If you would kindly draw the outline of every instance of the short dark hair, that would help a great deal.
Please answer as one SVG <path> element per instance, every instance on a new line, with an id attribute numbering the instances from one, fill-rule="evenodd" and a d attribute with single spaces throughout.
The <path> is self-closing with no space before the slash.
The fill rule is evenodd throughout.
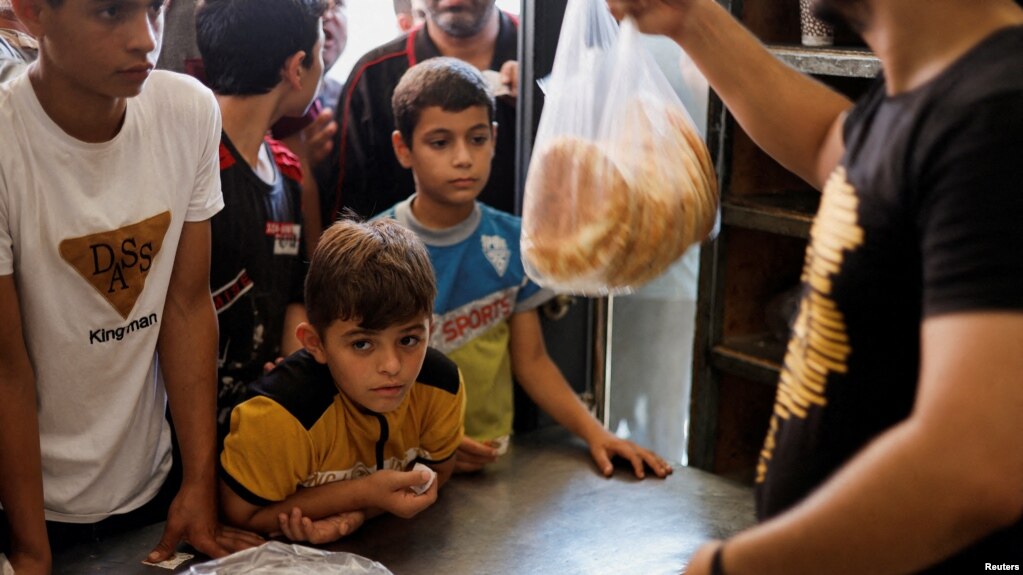
<path id="1" fill-rule="evenodd" d="M 326 0 L 202 0 L 196 11 L 196 39 L 203 61 L 208 84 L 214 92 L 227 95 L 252 95 L 269 93 L 281 80 L 281 70 L 288 58 L 301 50 L 307 54 L 302 63 L 307 69 L 313 65 L 312 52 L 320 34 L 320 19 L 326 8 Z"/>
<path id="2" fill-rule="evenodd" d="M 424 61 L 412 67 L 404 73 L 392 96 L 392 105 L 396 126 L 407 146 L 412 148 L 412 135 L 424 108 L 436 106 L 448 112 L 458 112 L 474 106 L 486 107 L 489 122 L 493 123 L 495 114 L 495 102 L 493 93 L 484 77 L 475 67 L 459 59 L 447 57 L 436 57 Z"/>
<path id="3" fill-rule="evenodd" d="M 312 257 L 305 284 L 305 303 L 310 324 L 321 334 L 334 320 L 357 321 L 365 329 L 380 330 L 424 316 L 432 316 L 436 287 L 434 272 L 425 245 L 414 233 L 388 217 L 362 223 L 349 214 L 329 227 L 322 235 Z"/>

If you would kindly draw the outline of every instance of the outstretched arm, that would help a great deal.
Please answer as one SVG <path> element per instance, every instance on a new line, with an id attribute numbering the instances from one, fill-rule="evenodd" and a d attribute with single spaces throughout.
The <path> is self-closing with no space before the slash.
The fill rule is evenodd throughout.
<path id="1" fill-rule="evenodd" d="M 919 571 L 1000 528 L 1014 524 L 1023 514 L 1023 420 L 1020 416 L 1023 401 L 1023 313 L 971 312 L 929 318 L 923 323 L 921 374 L 916 404 L 909 419 L 880 436 L 818 490 L 791 511 L 729 540 L 723 554 L 724 566 L 729 575 L 827 573 L 836 575 L 866 573 L 881 575 Z M 707 574 L 712 543 L 698 551 L 686 574 Z"/>
<path id="2" fill-rule="evenodd" d="M 167 524 L 161 540 L 149 557 L 152 562 L 168 558 L 182 539 L 203 553 L 215 557 L 262 543 L 256 535 L 223 528 L 217 523 L 215 485 L 215 433 L 217 322 L 209 288 L 210 246 L 210 225 L 208 221 L 185 223 L 176 254 L 158 342 L 158 351 L 172 416 L 181 449 L 183 470 L 182 485 L 169 510 Z"/>
<path id="3" fill-rule="evenodd" d="M 50 573 L 51 555 L 45 524 L 35 375 L 24 343 L 18 296 L 13 276 L 0 276 L 0 325 L 6 326 L 0 332 L 0 499 L 10 527 L 12 552 L 10 560 L 17 573 L 40 574 Z"/>
<path id="4" fill-rule="evenodd" d="M 769 53 L 759 41 L 714 0 L 608 0 L 608 5 L 618 17 L 629 15 L 634 17 L 641 31 L 670 37 L 683 48 L 696 64 L 747 134 L 774 159 L 819 190 L 843 153 L 841 126 L 845 113 L 852 105 L 848 99 L 813 79 L 784 64 Z"/>
<path id="5" fill-rule="evenodd" d="M 279 527 L 284 536 L 293 541 L 305 541 L 315 544 L 329 543 L 354 532 L 367 520 L 383 512 L 380 508 L 344 511 L 315 520 L 304 514 L 302 508 L 294 506 L 289 514 L 283 512 L 278 514 Z M 422 495 L 439 495 L 439 489 L 453 473 L 456 459 L 452 457 L 442 463 L 429 465 L 437 474 L 436 479 Z M 413 499 L 409 500 L 403 490 L 388 494 L 388 496 L 398 495 L 403 502 L 423 503 L 423 500 Z M 417 477 L 411 477 L 419 482 L 423 476 Z"/>
<path id="6" fill-rule="evenodd" d="M 573 391 L 561 372 L 548 355 L 545 346 L 539 319 L 536 310 L 514 313 L 510 319 L 512 368 L 517 380 L 533 401 L 560 424 L 587 442 L 593 458 L 604 475 L 610 475 L 613 471 L 611 457 L 617 455 L 626 459 L 632 464 L 636 477 L 645 477 L 644 463 L 652 469 L 658 477 L 664 477 L 672 472 L 671 467 L 658 455 L 610 433 L 591 415 L 586 407 Z"/>
<path id="7" fill-rule="evenodd" d="M 436 502 L 438 482 L 422 495 L 415 494 L 410 488 L 425 483 L 430 475 L 424 471 L 405 471 L 383 470 L 361 478 L 333 482 L 313 487 L 300 489 L 282 501 L 271 502 L 264 506 L 256 505 L 244 499 L 222 480 L 220 484 L 221 503 L 225 518 L 236 526 L 262 533 L 284 532 L 292 539 L 309 540 L 308 534 L 304 537 L 295 537 L 286 525 L 292 516 L 299 522 L 305 518 L 311 523 L 328 520 L 335 516 L 356 512 L 370 518 L 383 510 L 405 518 L 411 517 Z M 326 543 L 348 533 L 338 531 L 333 538 L 319 539 L 313 542 Z M 295 533 L 302 533 L 301 528 L 296 528 Z"/>

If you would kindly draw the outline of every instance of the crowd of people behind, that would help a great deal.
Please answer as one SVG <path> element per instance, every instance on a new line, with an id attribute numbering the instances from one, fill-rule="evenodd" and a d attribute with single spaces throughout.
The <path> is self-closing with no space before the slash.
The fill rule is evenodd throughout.
<path id="1" fill-rule="evenodd" d="M 514 186 L 518 21 L 488 0 L 394 2 L 402 35 L 361 56 L 344 84 L 323 80 L 348 38 L 344 0 L 14 0 L 0 10 L 0 322 L 0 546 L 18 574 L 50 572 L 53 551 L 163 520 L 166 528 L 148 560 L 168 559 L 182 540 L 212 558 L 259 544 L 270 536 L 319 544 L 345 537 L 380 512 L 409 518 L 433 504 L 452 474 L 480 472 L 502 455 L 511 435 L 515 384 L 559 423 L 586 441 L 599 472 L 609 476 L 618 457 L 639 477 L 671 475 L 671 465 L 655 453 L 608 432 L 580 401 L 546 351 L 536 308 L 555 295 L 529 279 L 521 261 Z M 1016 223 L 1023 131 L 1023 12 L 1010 0 L 942 0 L 914 22 L 928 33 L 905 37 L 907 6 L 935 0 L 823 0 L 821 14 L 848 19 L 885 62 L 886 74 L 859 105 L 779 64 L 714 0 L 611 0 L 612 10 L 684 46 L 741 123 L 770 154 L 825 193 L 807 258 L 806 289 L 757 476 L 761 525 L 727 542 L 710 542 L 697 553 L 687 573 L 845 573 L 954 572 L 981 559 L 1020 562 L 1023 456 L 1018 444 L 1023 365 L 1023 238 Z M 918 40 L 944 34 L 942 47 Z M 885 351 L 868 342 L 882 332 Z"/>
<path id="2" fill-rule="evenodd" d="M 118 3 L 97 14 L 79 0 L 19 0 L 15 5 L 24 37 L 43 39 L 39 62 L 12 80 L 5 104 L 12 124 L 24 134 L 47 131 L 47 115 L 57 124 L 50 150 L 82 158 L 63 175 L 80 180 L 98 155 L 114 157 L 83 189 L 104 182 L 103 210 L 80 198 L 83 186 L 44 181 L 3 164 L 7 190 L 53 188 L 103 215 L 88 222 L 71 209 L 44 220 L 61 249 L 42 266 L 4 278 L 9 311 L 23 330 L 4 343 L 20 396 L 5 405 L 2 540 L 17 572 L 47 571 L 52 551 L 167 518 L 165 533 L 149 559 L 164 560 L 183 539 L 211 557 L 256 544 L 272 533 L 321 544 L 344 536 L 381 511 L 408 517 L 431 505 L 452 472 L 478 472 L 501 456 L 513 429 L 513 378 L 560 423 L 585 439 L 602 474 L 612 473 L 612 457 L 623 457 L 638 476 L 671 474 L 671 466 L 655 454 L 608 432 L 580 401 L 545 351 L 536 308 L 553 295 L 527 280 L 518 253 L 519 225 L 514 210 L 514 91 L 499 102 L 479 69 L 492 69 L 508 86 L 516 83 L 517 21 L 487 0 L 453 8 L 395 3 L 396 17 L 409 31 L 361 58 L 344 87 L 323 78 L 345 47 L 348 23 L 343 0 L 224 0 Z M 74 291 L 90 336 L 84 343 L 68 322 L 36 311 L 57 287 Z M 18 221 L 29 221 L 35 203 L 13 201 L 6 216 L 14 263 L 47 255 L 44 244 L 23 241 Z M 69 367 L 34 360 L 43 341 L 58 342 L 76 358 L 75 418 L 59 398 Z M 81 54 L 81 70 L 67 70 L 69 47 L 85 40 L 106 49 L 105 69 Z M 169 134 L 158 148 L 159 164 L 137 138 L 150 131 Z M 129 210 L 129 183 L 160 192 Z M 160 63 L 185 75 L 152 70 L 165 23 L 171 31 Z M 9 416 L 36 403 L 41 404 L 37 421 Z M 403 227 L 389 218 L 368 220 L 397 204 Z M 76 18 L 83 21 L 77 36 L 56 25 Z M 5 473 L 13 455 L 24 455 L 21 472 Z M 498 204 L 502 212 L 476 201 L 480 194 Z M 47 92 L 62 81 L 80 89 Z M 171 408 L 164 419 L 163 385 Z"/>

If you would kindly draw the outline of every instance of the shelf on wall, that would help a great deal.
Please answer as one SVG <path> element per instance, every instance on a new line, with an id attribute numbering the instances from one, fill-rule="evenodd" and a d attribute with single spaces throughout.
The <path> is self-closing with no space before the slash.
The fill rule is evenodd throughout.
<path id="1" fill-rule="evenodd" d="M 770 52 L 787 64 L 805 73 L 814 75 L 847 77 L 870 78 L 877 76 L 881 69 L 880 60 L 869 50 L 858 48 L 824 47 L 809 47 L 790 45 L 768 45 Z"/>
<path id="2" fill-rule="evenodd" d="M 752 335 L 731 337 L 714 346 L 711 351 L 711 363 L 716 369 L 762 383 L 773 385 L 777 383 L 783 360 L 786 344 L 767 333 Z"/>
<path id="3" fill-rule="evenodd" d="M 745 195 L 741 194 L 730 194 L 722 200 L 722 220 L 724 224 L 800 238 L 808 238 L 813 218 L 819 205 L 820 193 L 813 190 L 800 190 L 783 192 Z"/>

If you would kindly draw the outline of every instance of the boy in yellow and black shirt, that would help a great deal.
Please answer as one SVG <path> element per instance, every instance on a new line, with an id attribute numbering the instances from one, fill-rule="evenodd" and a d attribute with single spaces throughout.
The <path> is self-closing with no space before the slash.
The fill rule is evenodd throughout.
<path id="1" fill-rule="evenodd" d="M 457 366 L 427 345 L 436 286 L 425 246 L 409 231 L 389 219 L 364 223 L 342 220 L 324 232 L 311 262 L 304 292 L 310 322 L 299 325 L 297 336 L 304 346 L 252 386 L 249 398 L 233 409 L 221 456 L 221 505 L 226 519 L 239 527 L 263 533 L 279 532 L 292 540 L 326 543 L 352 533 L 365 519 L 383 511 L 409 518 L 436 501 L 439 487 L 453 472 L 454 454 L 461 441 L 465 394 Z M 431 470 L 405 471 L 420 462 Z"/>

